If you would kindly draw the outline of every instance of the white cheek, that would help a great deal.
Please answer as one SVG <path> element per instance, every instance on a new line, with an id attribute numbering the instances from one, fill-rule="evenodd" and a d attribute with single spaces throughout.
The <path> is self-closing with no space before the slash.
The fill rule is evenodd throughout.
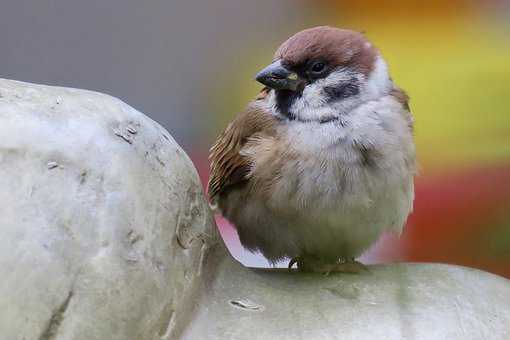
<path id="1" fill-rule="evenodd" d="M 293 113 L 302 120 L 318 120 L 329 117 L 337 116 L 341 113 L 340 108 L 329 104 L 327 96 L 324 92 L 324 88 L 337 86 L 337 84 L 350 81 L 352 78 L 356 78 L 360 82 L 364 81 L 360 75 L 345 69 L 339 69 L 323 79 L 318 80 L 314 83 L 309 85 L 305 88 L 301 97 L 295 101 L 291 108 L 291 112 Z M 348 105 L 350 101 L 346 100 Z"/>
<path id="2" fill-rule="evenodd" d="M 368 78 L 366 84 L 366 95 L 372 98 L 378 98 L 387 94 L 390 92 L 393 86 L 392 82 L 389 76 L 388 68 L 386 63 L 382 57 L 378 56 L 374 64 L 374 68 Z"/>
<path id="3" fill-rule="evenodd" d="M 376 59 L 373 70 L 367 78 L 359 74 L 355 75 L 360 85 L 360 94 L 330 104 L 334 107 L 335 112 L 339 114 L 346 114 L 351 112 L 361 105 L 381 98 L 387 95 L 393 89 L 393 84 L 389 76 L 387 64 L 380 55 Z"/>
<path id="4" fill-rule="evenodd" d="M 301 97 L 294 101 L 294 102 L 290 108 L 290 111 L 300 119 L 305 120 L 311 120 L 320 119 L 321 115 L 327 114 L 327 108 L 325 99 L 322 93 L 322 88 L 317 83 L 306 86 L 302 93 Z"/>
<path id="5" fill-rule="evenodd" d="M 301 97 L 294 101 L 290 110 L 299 120 L 313 120 L 318 121 L 325 118 L 336 117 L 349 113 L 361 104 L 380 98 L 388 94 L 394 86 L 389 76 L 387 64 L 381 56 L 377 56 L 372 72 L 367 79 L 364 75 L 345 69 L 339 69 L 330 74 L 329 76 L 305 87 Z M 333 87 L 340 83 L 349 81 L 354 77 L 360 85 L 360 94 L 331 103 L 330 104 L 324 90 L 325 87 Z M 271 91 L 265 101 L 264 107 L 275 115 L 280 115 L 277 111 L 274 91 Z"/>

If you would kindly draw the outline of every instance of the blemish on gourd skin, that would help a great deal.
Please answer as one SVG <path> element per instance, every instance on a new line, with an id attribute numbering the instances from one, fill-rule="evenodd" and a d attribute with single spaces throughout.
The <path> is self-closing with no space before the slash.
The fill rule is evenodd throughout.
<path id="1" fill-rule="evenodd" d="M 230 299 L 229 304 L 235 308 L 236 308 L 248 311 L 261 311 L 264 309 L 263 306 L 257 304 L 247 299 L 238 299 L 236 300 L 231 300 Z"/>

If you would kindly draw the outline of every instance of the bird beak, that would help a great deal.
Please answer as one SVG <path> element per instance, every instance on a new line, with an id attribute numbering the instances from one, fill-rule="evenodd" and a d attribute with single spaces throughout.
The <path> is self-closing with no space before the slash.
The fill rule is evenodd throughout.
<path id="1" fill-rule="evenodd" d="M 300 88 L 304 81 L 298 76 L 298 74 L 289 70 L 282 65 L 281 60 L 277 60 L 262 70 L 256 75 L 255 80 L 270 88 L 278 90 L 287 90 L 296 91 Z"/>

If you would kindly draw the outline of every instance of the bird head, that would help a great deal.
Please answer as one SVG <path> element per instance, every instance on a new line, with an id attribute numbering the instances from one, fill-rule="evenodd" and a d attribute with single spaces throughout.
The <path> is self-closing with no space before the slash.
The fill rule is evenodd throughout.
<path id="1" fill-rule="evenodd" d="M 360 32 L 324 26 L 304 30 L 289 38 L 277 49 L 272 63 L 260 71 L 256 76 L 256 80 L 274 92 L 274 104 L 276 113 L 291 119 L 295 119 L 311 121 L 320 121 L 346 113 L 362 103 L 376 98 L 391 91 L 392 83 L 388 73 L 386 64 L 377 49 Z"/>

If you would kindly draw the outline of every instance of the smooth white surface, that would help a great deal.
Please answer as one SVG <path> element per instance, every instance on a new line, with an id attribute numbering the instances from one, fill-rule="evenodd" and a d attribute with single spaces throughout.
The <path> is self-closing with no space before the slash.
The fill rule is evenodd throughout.
<path id="1" fill-rule="evenodd" d="M 106 95 L 87 91 L 35 85 L 0 79 L 0 340 L 97 339 L 169 339 L 190 312 L 189 298 L 200 274 L 201 259 L 205 253 L 213 225 L 195 169 L 185 154 L 165 130 L 147 117 L 119 100 Z"/>
<path id="2" fill-rule="evenodd" d="M 480 340 L 484 339 L 499 340 L 510 339 L 510 281 L 501 277 L 473 269 L 441 264 L 400 264 L 371 266 L 369 272 L 361 274 L 331 274 L 327 277 L 320 274 L 289 273 L 285 270 L 266 270 L 246 268 L 228 257 L 216 254 L 206 266 L 213 271 L 207 275 L 202 288 L 204 292 L 198 313 L 184 335 L 183 339 L 260 340 L 272 339 L 285 340 L 301 339 L 386 340 Z"/>

